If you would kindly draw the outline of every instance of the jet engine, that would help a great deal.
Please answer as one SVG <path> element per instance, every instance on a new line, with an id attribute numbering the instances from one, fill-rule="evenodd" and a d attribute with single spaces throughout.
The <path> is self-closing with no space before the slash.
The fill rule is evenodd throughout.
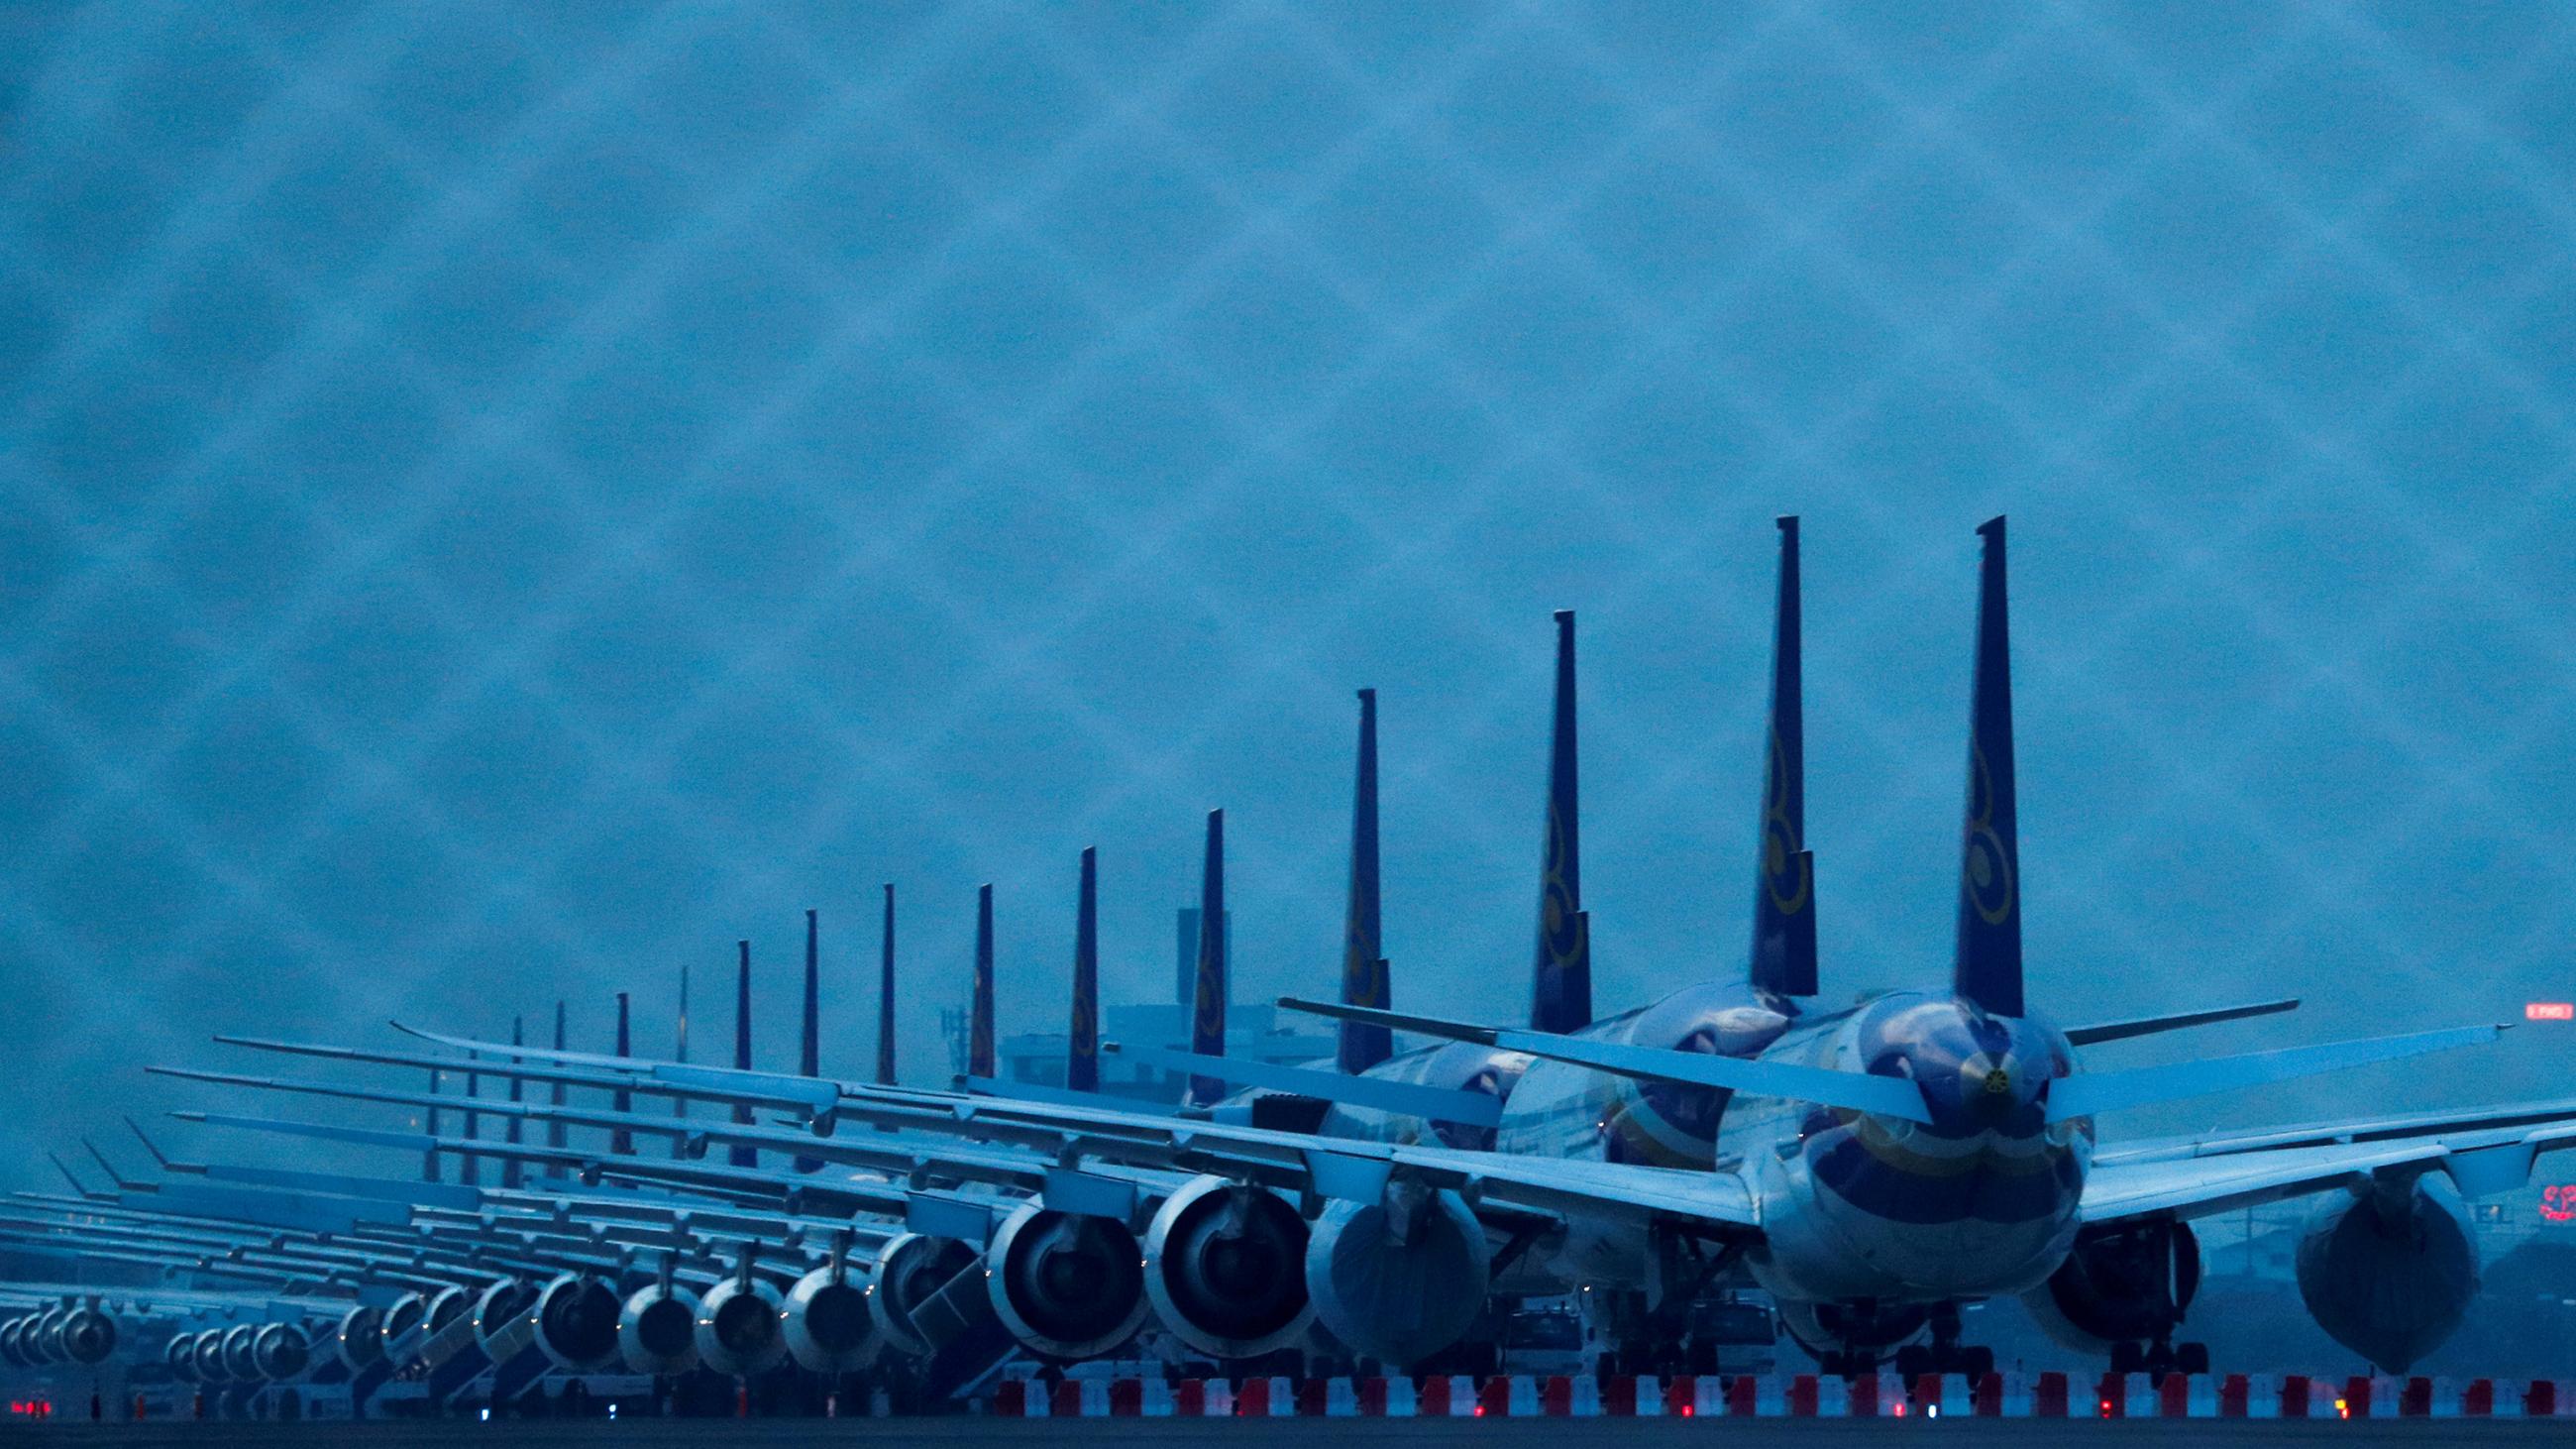
<path id="1" fill-rule="evenodd" d="M 694 1292 L 673 1282 L 667 1272 L 662 1279 L 639 1290 L 626 1300 L 617 1326 L 617 1347 L 631 1373 L 667 1375 L 685 1373 L 699 1365 L 696 1335 L 699 1320 L 704 1316 L 702 1303 Z"/>
<path id="2" fill-rule="evenodd" d="M 2181 1323 L 2199 1285 L 2203 1263 L 2195 1234 L 2186 1223 L 2143 1222 L 2083 1230 L 2064 1261 L 2043 1284 L 2021 1296 L 2033 1319 L 2058 1343 L 2088 1353 L 2112 1352 L 2121 1344 L 2151 1344 L 2165 1341 Z"/>
<path id="3" fill-rule="evenodd" d="M 164 1348 L 164 1363 L 176 1379 L 185 1382 L 196 1382 L 199 1378 L 194 1354 L 194 1336 L 180 1332 L 170 1338 Z M 6 1331 L 0 1331 L 0 1339 L 6 1339 Z"/>
<path id="4" fill-rule="evenodd" d="M 198 1380 L 203 1383 L 218 1384 L 229 1382 L 233 1377 L 225 1361 L 223 1350 L 224 1329 L 211 1327 L 193 1336 L 191 1352 Z"/>
<path id="5" fill-rule="evenodd" d="M 535 1286 L 516 1276 L 496 1280 L 479 1295 L 474 1308 L 475 1340 L 488 1359 L 495 1364 L 506 1363 L 532 1340 L 534 1331 L 534 1311 L 540 1296 Z"/>
<path id="6" fill-rule="evenodd" d="M 567 1272 L 553 1279 L 538 1293 L 534 1307 L 537 1344 L 550 1360 L 569 1372 L 589 1372 L 604 1368 L 618 1357 L 621 1300 L 608 1285 L 595 1277 Z"/>
<path id="7" fill-rule="evenodd" d="M 2421 1183 L 2375 1184 L 2320 1207 L 2304 1228 L 2295 1256 L 2298 1287 L 2308 1311 L 2328 1335 L 2389 1373 L 2401 1373 L 2455 1332 L 2479 1286 L 2479 1265 L 2465 1210 L 2447 1187 L 2432 1191 Z"/>
<path id="8" fill-rule="evenodd" d="M 805 1275 L 788 1291 L 783 1308 L 783 1328 L 788 1351 L 801 1367 L 818 1374 L 841 1374 L 864 1368 L 873 1358 L 879 1342 L 871 1316 L 868 1287 L 851 1276 L 847 1261 L 846 1237 L 835 1242 L 829 1262 Z"/>
<path id="9" fill-rule="evenodd" d="M 1164 1200 L 1148 1227 L 1143 1244 L 1146 1290 L 1159 1321 L 1192 1349 L 1219 1358 L 1251 1358 L 1299 1341 L 1314 1318 L 1314 1305 L 1306 1285 L 1304 1263 L 1311 1231 L 1291 1203 L 1269 1190 L 1207 1175 L 1195 1178 Z"/>
<path id="10" fill-rule="evenodd" d="M 891 1238 L 878 1250 L 875 1282 L 867 1300 L 871 1317 L 887 1345 L 911 1357 L 927 1357 L 933 1348 L 915 1324 L 913 1314 L 933 1295 L 977 1261 L 973 1248 L 955 1239 L 902 1232 Z"/>
<path id="11" fill-rule="evenodd" d="M 1316 1315 L 1333 1335 L 1359 1353 L 1407 1367 L 1457 1342 L 1483 1309 L 1489 1282 L 1490 1249 L 1482 1226 L 1457 1192 L 1444 1189 L 1420 1197 L 1403 1193 L 1395 1203 L 1334 1202 L 1313 1227 L 1304 1261 L 1304 1279 Z"/>
<path id="12" fill-rule="evenodd" d="M 277 1322 L 261 1326 L 252 1337 L 251 1355 L 255 1369 L 263 1377 L 272 1381 L 290 1380 L 303 1373 L 311 1362 L 310 1340 L 302 1327 L 294 1323 Z"/>
<path id="13" fill-rule="evenodd" d="M 381 1349 L 389 1354 L 424 1323 L 428 1302 L 427 1295 L 421 1292 L 413 1292 L 403 1296 L 384 1309 L 378 1319 Z"/>
<path id="14" fill-rule="evenodd" d="M 30 1316 L 23 1315 L 0 1322 L 0 1360 L 18 1368 L 33 1367 L 34 1359 L 21 1347 L 21 1338 Z"/>
<path id="15" fill-rule="evenodd" d="M 1031 1353 L 1070 1361 L 1097 1356 L 1130 1339 L 1148 1311 L 1142 1254 L 1134 1234 L 1114 1219 L 1066 1213 L 1023 1201 L 995 1232 L 984 1256 L 990 1302 L 1005 1328 Z"/>
<path id="16" fill-rule="evenodd" d="M 244 1323 L 222 1331 L 218 1343 L 218 1351 L 227 1377 L 237 1382 L 256 1383 L 262 1380 L 254 1349 L 254 1343 L 260 1326 Z"/>
<path id="17" fill-rule="evenodd" d="M 703 1299 L 696 1332 L 696 1349 L 707 1367 L 724 1374 L 749 1378 L 765 1373 L 784 1360 L 787 1350 L 781 1323 L 781 1298 L 775 1287 L 753 1275 L 751 1249 L 746 1244 L 736 1274 L 715 1286 Z"/>
<path id="18" fill-rule="evenodd" d="M 44 1363 L 63 1363 L 68 1357 L 63 1340 L 64 1329 L 70 1310 L 61 1304 L 45 1310 L 36 1317 L 22 1343 L 32 1348 L 31 1356 Z"/>
<path id="19" fill-rule="evenodd" d="M 64 1357 L 73 1364 L 86 1367 L 101 1364 L 114 1352 L 120 1337 L 117 1323 L 111 1316 L 96 1307 L 82 1306 L 71 1310 L 64 1320 L 62 1339 Z"/>
<path id="20" fill-rule="evenodd" d="M 366 1305 L 359 1305 L 351 1308 L 340 1320 L 337 1331 L 336 1353 L 343 1365 L 354 1375 L 369 1368 L 384 1357 L 383 1325 L 384 1315 L 380 1309 Z"/>

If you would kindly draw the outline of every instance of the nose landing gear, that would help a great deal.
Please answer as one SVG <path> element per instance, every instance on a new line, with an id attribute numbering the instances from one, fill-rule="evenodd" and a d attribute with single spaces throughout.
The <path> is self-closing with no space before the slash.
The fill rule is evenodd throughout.
<path id="1" fill-rule="evenodd" d="M 1936 1307 L 1930 1316 L 1931 1342 L 1911 1345 L 1899 1350 L 1894 1358 L 1897 1373 L 1909 1381 L 1929 1374 L 1958 1375 L 1974 1379 L 1994 1371 L 1995 1359 L 1991 1348 L 1959 1344 L 1960 1314 L 1955 1302 Z"/>

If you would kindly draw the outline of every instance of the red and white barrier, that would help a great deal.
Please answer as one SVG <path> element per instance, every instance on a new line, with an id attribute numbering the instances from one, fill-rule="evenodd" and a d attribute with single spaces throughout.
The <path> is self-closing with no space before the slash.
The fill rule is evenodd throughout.
<path id="1" fill-rule="evenodd" d="M 2078 1380 L 2052 1372 L 1988 1374 L 1978 1380 L 1928 1374 L 1909 1383 L 1893 1374 L 1838 1376 L 1534 1376 L 1298 1379 L 1269 1377 L 1223 1380 L 1100 1379 L 1001 1383 L 987 1411 L 1001 1417 L 1669 1417 L 2344 1418 L 2432 1417 L 2508 1418 L 2576 1415 L 2576 1405 L 2555 1381 L 2283 1375 L 2106 1375 Z"/>

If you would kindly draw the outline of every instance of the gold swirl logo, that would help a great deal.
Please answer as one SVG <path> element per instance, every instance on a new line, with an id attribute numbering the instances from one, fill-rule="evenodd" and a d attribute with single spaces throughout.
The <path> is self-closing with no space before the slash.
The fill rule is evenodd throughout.
<path id="1" fill-rule="evenodd" d="M 1377 968 L 1378 959 L 1371 943 L 1365 939 L 1357 924 L 1353 923 L 1347 936 L 1342 998 L 1351 1004 L 1374 1007 L 1385 1007 L 1384 987 Z"/>
<path id="2" fill-rule="evenodd" d="M 1968 900 L 1981 918 L 1990 925 L 2002 925 L 2011 914 L 2015 897 L 2011 860 L 1993 826 L 1994 792 L 1988 763 L 1980 746 L 1972 746 L 1972 806 L 1968 823 L 1964 878 Z"/>
<path id="3" fill-rule="evenodd" d="M 1082 1058 L 1095 1058 L 1098 1053 L 1098 1030 L 1096 1018 L 1096 1007 L 1093 992 L 1083 991 L 1078 993 L 1074 1029 L 1070 1045 L 1073 1055 Z"/>
<path id="4" fill-rule="evenodd" d="M 1764 882 L 1774 909 L 1784 915 L 1793 915 L 1807 906 L 1812 892 L 1812 866 L 1801 854 L 1801 843 L 1789 814 L 1789 779 L 1779 736 L 1774 728 L 1769 741 L 1769 777 L 1764 816 Z"/>
<path id="5" fill-rule="evenodd" d="M 1194 1045 L 1203 1046 L 1221 1041 L 1223 1036 L 1223 1017 L 1222 1000 L 1212 967 L 1212 953 L 1203 939 L 1199 957 L 1199 965 L 1195 980 L 1193 1010 Z M 1207 929 L 1203 923 L 1202 934 Z"/>
<path id="6" fill-rule="evenodd" d="M 1565 840 L 1561 818 L 1552 805 L 1549 813 L 1546 858 L 1543 878 L 1542 927 L 1551 970 L 1561 969 L 1574 959 L 1579 946 L 1577 912 L 1563 875 Z"/>

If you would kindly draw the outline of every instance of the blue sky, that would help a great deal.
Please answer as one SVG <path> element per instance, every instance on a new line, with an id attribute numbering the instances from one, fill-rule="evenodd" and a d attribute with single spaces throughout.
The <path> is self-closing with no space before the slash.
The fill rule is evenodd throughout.
<path id="1" fill-rule="evenodd" d="M 2035 1002 L 2064 1021 L 2301 992 L 2305 1036 L 2516 1016 L 2526 997 L 2576 997 L 2576 660 L 2576 416 L 2576 23 L 2544 6 L 1186 6 L 734 6 L 16 7 L 0 25 L 0 893 L 0 1136 L 20 1182 L 38 1146 L 186 1096 L 135 1074 L 145 1060 L 213 1060 L 209 1030 L 360 1038 L 391 1014 L 492 1031 L 565 995 L 590 1042 L 630 987 L 656 1040 L 684 959 L 711 1009 L 738 936 L 755 941 L 766 1060 L 785 1064 L 803 907 L 823 911 L 829 1067 L 864 1071 L 878 883 L 903 892 L 906 1057 L 931 1065 L 938 1009 L 964 1001 L 976 884 L 996 883 L 1005 1029 L 1060 1022 L 1078 849 L 1100 846 L 1106 994 L 1161 992 L 1206 808 L 1228 807 L 1240 997 L 1322 988 L 1337 963 L 1355 687 L 1382 691 L 1388 945 L 1399 1003 L 1492 1017 L 1523 1010 L 1535 905 L 1551 608 L 1581 612 L 1588 900 L 1605 1007 L 1743 962 L 1775 513 L 1806 518 L 1810 811 L 1828 992 L 1939 979 L 1947 969 L 1977 521 L 2012 513 L 2026 904 Z M 2555 1091 L 2564 1051 L 2538 1027 L 2499 1049 L 2312 1087 L 2259 1110 Z"/>

